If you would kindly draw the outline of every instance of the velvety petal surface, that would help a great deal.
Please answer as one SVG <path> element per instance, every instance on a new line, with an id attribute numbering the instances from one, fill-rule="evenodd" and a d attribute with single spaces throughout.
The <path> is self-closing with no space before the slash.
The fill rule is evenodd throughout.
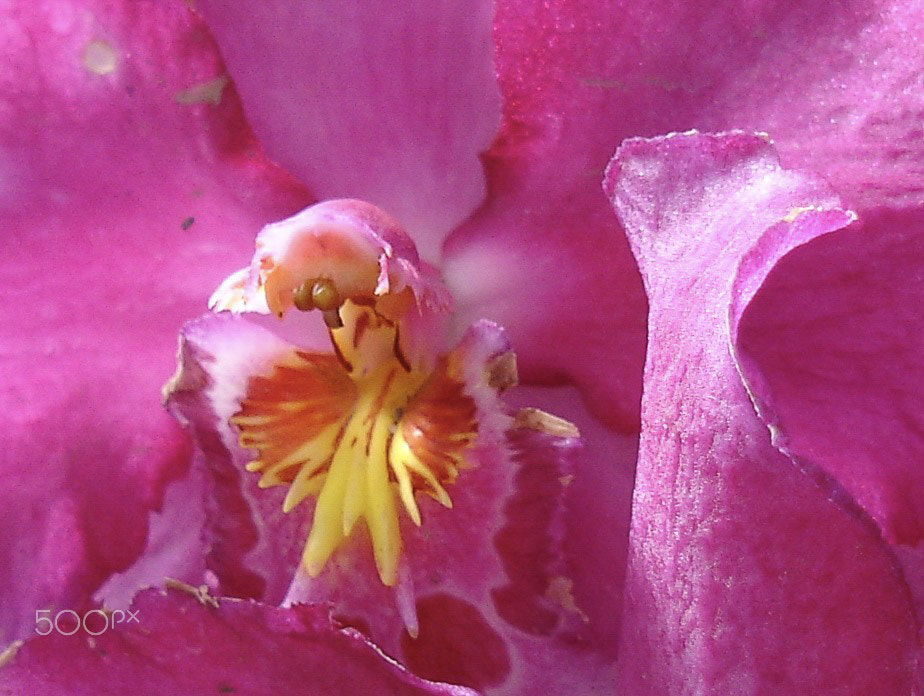
<path id="1" fill-rule="evenodd" d="M 851 224 L 853 216 L 840 210 L 826 187 L 780 167 L 771 146 L 759 136 L 686 134 L 624 143 L 608 171 L 607 186 L 640 264 L 651 304 L 640 448 L 635 487 L 620 664 L 621 688 L 630 694 L 741 693 L 910 694 L 918 651 L 917 626 L 909 589 L 896 560 L 873 523 L 840 484 L 829 477 L 810 459 L 791 459 L 772 445 L 770 430 L 755 412 L 733 356 L 737 319 L 778 260 L 794 248 Z"/>
<path id="2" fill-rule="evenodd" d="M 79 608 L 111 572 L 125 569 L 146 545 L 149 512 L 161 505 L 165 483 L 185 472 L 190 454 L 189 440 L 159 404 L 160 386 L 172 372 L 177 330 L 184 319 L 200 313 L 208 293 L 251 247 L 253 230 L 304 205 L 306 193 L 265 160 L 250 135 L 205 28 L 183 3 L 50 0 L 6 3 L 0 33 L 0 207 L 4 221 L 0 278 L 0 404 L 6 416 L 0 468 L 3 484 L 0 496 L 0 633 L 4 640 L 32 633 L 37 608 Z"/>
<path id="3" fill-rule="evenodd" d="M 387 658 L 357 632 L 332 622 L 326 608 L 306 605 L 281 609 L 251 602 L 172 590 L 166 593 L 150 590 L 139 595 L 132 606 L 136 620 L 107 630 L 98 614 L 90 614 L 89 633 L 81 627 L 72 635 L 52 634 L 27 641 L 0 671 L 0 692 L 14 696 L 42 693 L 75 696 L 92 695 L 235 694 L 261 696 L 270 693 L 317 695 L 351 695 L 356 694 L 474 696 L 474 692 L 459 687 L 430 683 L 418 678 Z"/>
<path id="4" fill-rule="evenodd" d="M 482 202 L 486 188 L 479 154 L 490 146 L 498 128 L 500 107 L 492 61 L 491 3 L 418 0 L 385 6 L 370 0 L 329 0 L 317 3 L 205 0 L 197 3 L 219 43 L 250 120 L 270 156 L 302 180 L 321 198 L 361 198 L 386 210 L 411 232 L 424 258 L 434 260 L 444 237 Z"/>

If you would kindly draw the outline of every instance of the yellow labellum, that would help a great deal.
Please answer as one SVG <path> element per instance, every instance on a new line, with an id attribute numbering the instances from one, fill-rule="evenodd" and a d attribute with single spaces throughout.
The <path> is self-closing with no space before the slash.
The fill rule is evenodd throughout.
<path id="1" fill-rule="evenodd" d="M 362 522 L 367 528 L 378 573 L 383 584 L 395 585 L 402 548 L 399 510 L 402 506 L 415 526 L 423 523 L 415 493 L 425 492 L 448 508 L 453 504 L 443 484 L 454 482 L 460 468 L 465 465 L 464 452 L 476 438 L 475 407 L 460 381 L 446 369 L 445 361 L 429 372 L 411 367 L 399 352 L 397 324 L 378 315 L 373 308 L 348 302 L 336 308 L 327 301 L 337 290 L 323 285 L 321 296 L 302 304 L 336 314 L 336 322 L 327 321 L 337 357 L 299 353 L 268 376 L 252 378 L 240 411 L 231 421 L 240 429 L 240 444 L 259 453 L 246 469 L 261 474 L 259 486 L 289 485 L 283 511 L 289 512 L 308 497 L 317 496 L 311 530 L 303 553 L 303 564 L 312 577 L 321 573 L 331 557 Z"/>

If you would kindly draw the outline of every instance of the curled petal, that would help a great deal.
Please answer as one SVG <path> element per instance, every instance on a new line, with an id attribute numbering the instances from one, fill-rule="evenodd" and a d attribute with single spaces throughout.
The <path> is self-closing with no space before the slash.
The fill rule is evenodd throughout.
<path id="1" fill-rule="evenodd" d="M 877 529 L 839 483 L 824 475 L 814 461 L 791 459 L 772 445 L 770 433 L 755 411 L 733 353 L 737 312 L 747 305 L 777 261 L 793 248 L 851 224 L 855 217 L 839 209 L 824 185 L 781 168 L 766 138 L 741 134 L 703 135 L 692 133 L 623 143 L 608 171 L 607 187 L 639 261 L 651 302 L 649 349 L 626 590 L 626 613 L 619 659 L 622 688 L 634 694 L 731 693 L 735 691 L 906 694 L 911 692 L 917 656 L 917 623 L 905 578 Z"/>
<path id="2" fill-rule="evenodd" d="M 891 542 L 913 547 L 924 542 L 924 475 L 919 464 L 924 456 L 924 367 L 919 357 L 924 349 L 924 321 L 919 310 L 924 302 L 924 284 L 919 280 L 924 261 L 924 214 L 880 211 L 868 214 L 852 229 L 794 252 L 774 269 L 750 306 L 737 306 L 733 316 L 743 373 L 754 391 L 763 418 L 774 428 L 776 445 L 792 455 L 810 459 L 835 476 L 873 517 Z"/>

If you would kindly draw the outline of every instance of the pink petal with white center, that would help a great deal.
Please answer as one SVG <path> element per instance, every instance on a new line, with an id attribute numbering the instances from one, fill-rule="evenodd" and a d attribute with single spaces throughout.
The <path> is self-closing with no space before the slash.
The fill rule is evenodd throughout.
<path id="1" fill-rule="evenodd" d="M 232 89 L 217 90 L 224 70 L 202 24 L 182 4 L 48 1 L 13 4 L 0 28 L 3 61 L 0 73 L 0 202 L 5 228 L 4 264 L 0 268 L 0 305 L 2 309 L 0 404 L 7 415 L 2 463 L 3 487 L 0 553 L 0 633 L 5 639 L 33 633 L 36 609 L 80 608 L 111 573 L 125 569 L 141 552 L 148 536 L 148 514 L 161 505 L 165 484 L 183 473 L 191 455 L 188 439 L 158 403 L 160 386 L 173 369 L 177 326 L 201 310 L 203 297 L 250 247 L 254 227 L 304 206 L 306 193 L 261 156 L 244 122 Z M 167 574 L 185 560 L 169 557 L 160 570 Z"/>
<path id="2" fill-rule="evenodd" d="M 139 595 L 133 604 L 134 620 L 106 630 L 98 614 L 90 614 L 90 633 L 79 627 L 75 635 L 52 634 L 30 640 L 11 656 L 0 673 L 0 690 L 12 696 L 43 693 L 67 696 L 99 696 L 127 694 L 233 694 L 260 696 L 271 692 L 329 696 L 363 694 L 475 696 L 475 692 L 456 686 L 423 681 L 384 656 L 359 633 L 332 622 L 325 607 L 303 606 L 281 609 L 260 604 L 174 590 L 165 593 L 149 590 Z"/>
<path id="3" fill-rule="evenodd" d="M 260 0 L 256 2 L 205 0 L 197 4 L 218 41 L 251 122 L 272 157 L 307 184 L 321 198 L 361 198 L 392 212 L 411 231 L 425 259 L 436 260 L 442 239 L 481 203 L 485 194 L 484 177 L 478 155 L 490 146 L 499 124 L 500 103 L 494 74 L 491 35 L 492 3 L 483 1 L 464 3 L 423 0 L 383 6 L 369 0 L 303 3 Z"/>
<path id="4" fill-rule="evenodd" d="M 624 143 L 608 170 L 607 187 L 639 261 L 652 305 L 639 460 L 637 469 L 620 662 L 621 688 L 632 694 L 737 693 L 909 694 L 918 653 L 917 624 L 907 585 L 895 559 L 873 524 L 838 483 L 825 476 L 811 460 L 794 461 L 772 446 L 770 432 L 755 412 L 733 354 L 735 314 L 747 305 L 777 261 L 794 248 L 850 224 L 855 218 L 839 209 L 826 187 L 780 167 L 770 144 L 758 136 L 685 134 Z"/>

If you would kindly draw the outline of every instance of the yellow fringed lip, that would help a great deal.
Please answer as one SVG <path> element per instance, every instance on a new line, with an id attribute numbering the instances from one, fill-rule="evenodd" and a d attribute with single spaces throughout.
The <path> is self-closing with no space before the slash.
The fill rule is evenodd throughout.
<path id="1" fill-rule="evenodd" d="M 467 467 L 466 452 L 477 439 L 476 407 L 451 356 L 441 359 L 432 371 L 412 370 L 395 351 L 397 327 L 370 309 L 348 301 L 339 309 L 343 326 L 329 329 L 336 355 L 296 353 L 290 361 L 276 366 L 271 376 L 252 378 L 238 413 L 230 420 L 240 431 L 240 444 L 259 453 L 246 467 L 261 474 L 260 486 L 289 485 L 283 508 L 287 513 L 308 497 L 317 497 L 311 530 L 303 554 L 303 563 L 310 576 L 319 575 L 329 559 L 361 522 L 367 526 L 380 579 L 386 585 L 395 585 L 401 549 L 399 507 L 416 526 L 423 522 L 416 495 L 423 492 L 449 508 L 453 504 L 445 486 L 455 482 L 460 470 Z"/>

